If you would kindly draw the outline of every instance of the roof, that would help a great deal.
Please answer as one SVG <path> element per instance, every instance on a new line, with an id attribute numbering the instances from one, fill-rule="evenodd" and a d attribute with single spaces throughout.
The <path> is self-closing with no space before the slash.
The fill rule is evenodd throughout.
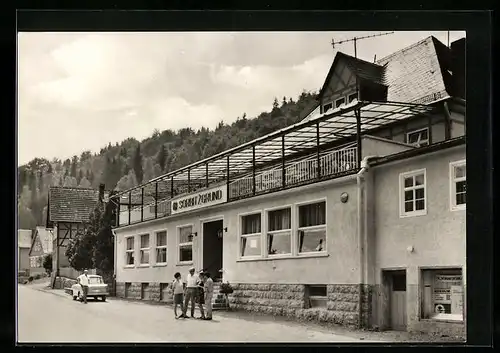
<path id="1" fill-rule="evenodd" d="M 382 165 L 389 163 L 398 161 L 423 155 L 440 151 L 450 148 L 460 146 L 465 146 L 466 141 L 465 136 L 461 136 L 456 138 L 451 139 L 425 146 L 404 151 L 381 157 L 377 157 L 373 162 L 369 163 L 374 167 Z"/>
<path id="2" fill-rule="evenodd" d="M 447 69 L 449 59 L 450 49 L 434 37 L 430 36 L 422 40 L 372 63 L 338 52 L 337 53 L 319 95 L 321 97 L 329 83 L 334 71 L 335 67 L 340 60 L 344 60 L 356 76 L 362 79 L 387 86 L 387 101 L 421 104 L 429 104 L 437 100 L 448 97 L 451 90 L 450 84 L 446 84 L 448 74 Z"/>
<path id="3" fill-rule="evenodd" d="M 99 190 L 86 188 L 70 187 L 50 187 L 48 201 L 49 207 L 48 218 L 49 222 L 72 222 L 79 223 L 88 221 L 91 212 L 93 211 L 97 204 L 99 195 Z M 105 192 L 104 198 L 108 198 L 108 193 Z"/>
<path id="4" fill-rule="evenodd" d="M 165 183 L 172 179 L 175 185 L 190 178 L 192 182 L 204 181 L 207 175 L 214 179 L 227 177 L 228 171 L 230 180 L 252 170 L 254 159 L 257 169 L 281 159 L 282 157 L 291 158 L 302 152 L 317 148 L 318 137 L 321 145 L 347 140 L 356 135 L 357 131 L 355 112 L 359 110 L 362 117 L 360 129 L 362 133 L 378 127 L 422 113 L 429 113 L 433 108 L 428 106 L 395 102 L 369 102 L 353 100 L 355 101 L 338 108 L 332 109 L 309 120 L 305 120 L 207 158 L 166 174 L 130 189 L 118 193 L 114 196 L 123 198 L 124 194 L 132 192 L 139 196 L 144 189 L 144 195 L 152 195 L 155 190 L 155 183 Z"/>
<path id="5" fill-rule="evenodd" d="M 32 230 L 20 229 L 18 231 L 18 247 L 21 248 L 30 248 L 31 246 L 31 244 Z"/>
<path id="6" fill-rule="evenodd" d="M 43 250 L 43 253 L 46 254 L 51 253 L 53 250 L 53 235 L 52 230 L 42 226 L 37 226 L 35 231 L 35 235 L 31 246 L 32 248 L 37 238 L 39 239 Z"/>
<path id="7" fill-rule="evenodd" d="M 385 83 L 388 87 L 387 100 L 423 104 L 427 104 L 445 97 L 449 95 L 446 89 L 439 59 L 437 47 L 443 46 L 447 49 L 441 52 L 441 57 L 450 50 L 432 35 L 410 46 L 396 52 L 375 62 L 385 67 Z"/>

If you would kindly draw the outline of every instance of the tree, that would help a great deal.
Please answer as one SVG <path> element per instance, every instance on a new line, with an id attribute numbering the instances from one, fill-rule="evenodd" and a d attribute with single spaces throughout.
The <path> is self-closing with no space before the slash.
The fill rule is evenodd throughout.
<path id="1" fill-rule="evenodd" d="M 70 174 L 71 176 L 76 178 L 77 176 L 78 157 L 78 156 L 74 155 L 76 156 L 73 156 L 71 164 L 71 169 Z"/>
<path id="2" fill-rule="evenodd" d="M 75 178 L 71 176 L 66 176 L 64 179 L 63 187 L 77 187 L 78 185 L 76 178 Z"/>
<path id="3" fill-rule="evenodd" d="M 143 181 L 146 182 L 154 178 L 154 167 L 153 162 L 151 158 L 147 158 L 145 162 L 144 169 L 144 174 Z"/>
<path id="4" fill-rule="evenodd" d="M 103 275 L 109 275 L 113 273 L 114 259 L 114 237 L 112 231 L 112 227 L 115 223 L 116 217 L 116 205 L 112 202 L 108 202 L 106 205 L 100 204 L 96 207 L 96 215 L 100 214 L 99 222 L 99 226 L 95 236 L 93 256 L 93 263 L 95 268 L 102 271 Z M 113 196 L 114 192 L 110 192 L 110 196 Z"/>
<path id="5" fill-rule="evenodd" d="M 167 156 L 166 150 L 164 144 L 162 144 L 158 153 L 157 160 L 157 162 L 161 169 L 161 171 L 164 171 L 165 169 L 165 164 Z"/>
<path id="6" fill-rule="evenodd" d="M 52 169 L 52 165 L 50 162 L 48 165 L 47 173 L 50 174 L 51 174 L 53 170 Z"/>
<path id="7" fill-rule="evenodd" d="M 50 275 L 52 271 L 52 254 L 48 254 L 44 256 L 43 261 L 43 268 L 45 269 L 46 273 Z"/>
<path id="8" fill-rule="evenodd" d="M 286 105 L 287 103 L 286 96 L 284 96 L 282 102 L 282 106 Z"/>
<path id="9" fill-rule="evenodd" d="M 79 187 L 84 188 L 91 188 L 91 184 L 86 177 L 84 177 L 80 180 Z"/>
<path id="10" fill-rule="evenodd" d="M 80 169 L 77 176 L 77 183 L 79 186 L 80 182 L 84 176 L 83 171 L 84 170 Z"/>
<path id="11" fill-rule="evenodd" d="M 140 148 L 140 144 L 138 144 L 136 150 L 133 160 L 132 170 L 133 169 L 134 170 L 137 181 L 139 184 L 142 183 L 143 177 L 142 161 L 142 157 Z"/>
<path id="12" fill-rule="evenodd" d="M 275 96 L 273 103 L 273 110 L 277 108 L 279 108 L 279 104 L 277 99 Z"/>
<path id="13" fill-rule="evenodd" d="M 154 167 L 154 177 L 157 177 L 161 175 L 162 174 L 162 170 L 160 166 L 158 165 L 160 164 L 155 164 Z"/>

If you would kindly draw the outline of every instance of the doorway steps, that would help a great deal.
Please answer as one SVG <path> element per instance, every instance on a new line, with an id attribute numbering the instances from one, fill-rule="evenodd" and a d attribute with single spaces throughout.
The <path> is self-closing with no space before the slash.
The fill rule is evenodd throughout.
<path id="1" fill-rule="evenodd" d="M 229 304 L 226 300 L 226 298 L 224 294 L 219 293 L 220 287 L 221 282 L 214 282 L 214 293 L 212 301 L 212 309 L 214 310 L 218 310 L 225 311 L 229 310 Z"/>

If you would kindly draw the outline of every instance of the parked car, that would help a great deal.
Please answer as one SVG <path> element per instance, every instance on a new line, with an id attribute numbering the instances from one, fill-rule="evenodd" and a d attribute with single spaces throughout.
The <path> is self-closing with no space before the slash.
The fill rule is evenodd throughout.
<path id="1" fill-rule="evenodd" d="M 87 298 L 93 298 L 97 300 L 99 297 L 104 302 L 109 294 L 108 289 L 108 285 L 103 282 L 102 276 L 96 275 L 88 275 L 89 279 L 89 289 L 87 294 Z M 78 283 L 71 286 L 71 293 L 74 300 L 83 300 L 83 294 L 82 287 Z"/>

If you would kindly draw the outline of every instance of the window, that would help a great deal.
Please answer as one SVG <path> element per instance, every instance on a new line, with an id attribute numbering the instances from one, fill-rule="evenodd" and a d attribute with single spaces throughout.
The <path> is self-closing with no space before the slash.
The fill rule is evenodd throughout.
<path id="1" fill-rule="evenodd" d="M 149 254 L 150 250 L 149 239 L 149 234 L 145 234 L 140 236 L 140 264 L 142 265 L 149 264 Z"/>
<path id="2" fill-rule="evenodd" d="M 345 98 L 343 97 L 338 99 L 335 102 L 335 108 L 337 108 L 344 104 L 345 104 Z"/>
<path id="3" fill-rule="evenodd" d="M 407 133 L 407 143 L 410 144 L 420 147 L 429 145 L 429 130 L 428 128 L 425 128 L 421 129 L 410 132 Z"/>
<path id="4" fill-rule="evenodd" d="M 135 264 L 134 259 L 134 237 L 129 237 L 127 238 L 126 239 L 126 262 L 125 262 L 127 266 L 132 266 Z"/>
<path id="5" fill-rule="evenodd" d="M 192 262 L 192 249 L 193 245 L 192 230 L 192 226 L 186 226 L 184 227 L 180 227 L 178 237 L 179 235 L 179 241 L 178 245 L 179 251 L 179 262 L 183 263 L 187 263 Z"/>
<path id="6" fill-rule="evenodd" d="M 464 209 L 466 206 L 466 160 L 462 161 L 454 162 L 450 164 L 450 181 L 451 209 L 454 210 Z"/>
<path id="7" fill-rule="evenodd" d="M 150 300 L 151 298 L 151 291 L 149 285 L 149 283 L 142 283 L 141 286 L 141 299 L 146 300 Z"/>
<path id="8" fill-rule="evenodd" d="M 426 319 L 449 320 L 463 321 L 463 304 L 464 298 L 462 269 L 441 269 L 439 270 L 422 270 L 422 295 L 421 310 L 422 318 Z"/>
<path id="9" fill-rule="evenodd" d="M 333 108 L 333 103 L 330 102 L 330 103 L 325 104 L 323 107 L 323 113 L 325 113 L 329 110 Z"/>
<path id="10" fill-rule="evenodd" d="M 348 103 L 354 102 L 353 101 L 358 99 L 358 93 L 356 92 L 354 93 L 353 93 L 349 95 L 348 95 L 347 99 L 348 97 Z"/>
<path id="11" fill-rule="evenodd" d="M 250 256 L 261 256 L 261 213 L 255 213 L 257 214 L 246 215 L 241 217 L 241 250 L 240 255 L 241 257 Z"/>
<path id="12" fill-rule="evenodd" d="M 157 233 L 156 234 L 156 264 L 165 264 L 167 261 L 167 232 L 165 231 L 161 231 Z"/>
<path id="13" fill-rule="evenodd" d="M 284 209 L 268 211 L 268 221 L 267 244 L 267 255 L 278 255 L 291 254 L 291 208 L 286 208 Z"/>
<path id="14" fill-rule="evenodd" d="M 412 172 L 400 174 L 400 216 L 414 216 L 426 214 L 426 174 L 424 169 Z"/>
<path id="15" fill-rule="evenodd" d="M 299 253 L 321 252 L 326 251 L 326 201 L 304 205 L 298 207 L 299 221 L 298 231 L 299 237 L 298 246 Z"/>
<path id="16" fill-rule="evenodd" d="M 89 277 L 89 284 L 103 284 L 103 281 L 101 277 L 91 276 L 93 277 Z"/>
<path id="17" fill-rule="evenodd" d="M 326 285 L 307 285 L 306 288 L 306 308 L 322 308 L 320 307 L 326 308 L 328 299 L 327 296 L 327 289 Z"/>

